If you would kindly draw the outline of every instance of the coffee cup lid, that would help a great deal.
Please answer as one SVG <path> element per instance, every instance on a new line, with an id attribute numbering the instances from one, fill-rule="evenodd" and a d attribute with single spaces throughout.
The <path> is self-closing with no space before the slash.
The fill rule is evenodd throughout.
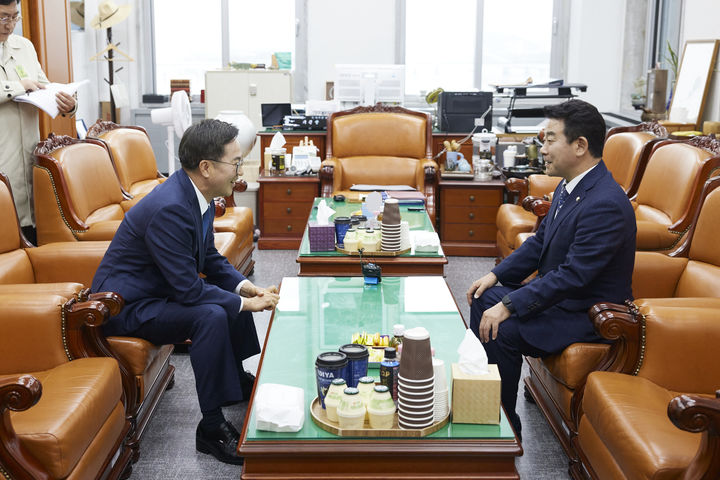
<path id="1" fill-rule="evenodd" d="M 332 368 L 342 367 L 347 365 L 347 357 L 344 353 L 340 352 L 325 352 L 318 355 L 315 363 L 317 367 Z"/>
<path id="2" fill-rule="evenodd" d="M 356 344 L 347 344 L 340 347 L 339 351 L 347 356 L 347 358 L 353 360 L 366 358 L 370 355 L 367 349 L 364 345 Z"/>

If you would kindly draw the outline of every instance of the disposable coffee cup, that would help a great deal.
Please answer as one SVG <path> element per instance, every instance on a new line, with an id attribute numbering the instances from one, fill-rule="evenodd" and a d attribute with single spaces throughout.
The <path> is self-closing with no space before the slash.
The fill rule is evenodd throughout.
<path id="1" fill-rule="evenodd" d="M 337 378 L 344 378 L 344 374 L 348 363 L 347 357 L 344 353 L 338 352 L 326 352 L 318 355 L 315 364 L 317 391 L 323 410 L 325 407 L 324 399 L 333 380 Z"/>

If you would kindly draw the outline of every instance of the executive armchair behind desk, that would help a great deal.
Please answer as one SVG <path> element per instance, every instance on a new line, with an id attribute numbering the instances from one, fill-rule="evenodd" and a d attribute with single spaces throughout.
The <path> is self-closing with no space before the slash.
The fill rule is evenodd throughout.
<path id="1" fill-rule="evenodd" d="M 321 196 L 328 197 L 341 193 L 349 199 L 357 198 L 358 192 L 351 192 L 349 188 L 356 184 L 395 185 L 408 185 L 423 193 L 426 198 L 426 207 L 431 220 L 435 223 L 436 195 L 438 176 L 438 165 L 432 160 L 431 131 L 430 115 L 398 107 L 378 105 L 370 107 L 360 107 L 331 114 L 328 120 L 327 153 L 320 170 Z"/>

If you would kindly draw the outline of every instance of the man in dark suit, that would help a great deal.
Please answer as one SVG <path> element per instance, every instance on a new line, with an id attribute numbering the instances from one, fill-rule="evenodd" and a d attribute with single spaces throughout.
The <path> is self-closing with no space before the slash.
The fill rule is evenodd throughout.
<path id="1" fill-rule="evenodd" d="M 521 439 L 521 423 L 515 409 L 523 355 L 542 357 L 560 352 L 571 343 L 601 341 L 588 318 L 588 310 L 595 302 L 606 301 L 619 303 L 632 298 L 631 281 L 635 250 L 636 226 L 633 208 L 624 192 L 614 180 L 601 159 L 605 135 L 605 122 L 595 107 L 580 100 L 571 100 L 562 104 L 546 107 L 545 114 L 548 120 L 542 152 L 549 175 L 559 176 L 565 179 L 557 187 L 550 210 L 535 235 L 527 240 L 489 273 L 472 284 L 467 293 L 468 302 L 471 306 L 471 328 L 484 344 L 490 363 L 497 363 L 501 377 L 501 399 L 511 422 Z M 526 284 L 521 283 L 536 270 L 538 275 Z"/>
<path id="2" fill-rule="evenodd" d="M 221 407 L 247 398 L 250 386 L 242 365 L 242 360 L 261 352 L 251 312 L 273 309 L 279 300 L 275 285 L 266 289 L 257 287 L 236 270 L 215 249 L 213 231 L 214 197 L 231 195 L 242 162 L 236 127 L 218 120 L 206 120 L 188 128 L 180 142 L 179 153 L 182 168 L 153 190 L 127 213 L 94 277 L 92 292 L 111 291 L 119 293 L 125 299 L 125 306 L 119 314 L 111 318 L 105 327 L 105 334 L 136 336 L 157 344 L 181 343 L 189 338 L 192 342 L 189 350 L 202 417 L 196 432 L 196 447 L 198 451 L 211 454 L 225 463 L 242 464 L 242 458 L 237 455 L 238 432 L 224 417 Z"/>

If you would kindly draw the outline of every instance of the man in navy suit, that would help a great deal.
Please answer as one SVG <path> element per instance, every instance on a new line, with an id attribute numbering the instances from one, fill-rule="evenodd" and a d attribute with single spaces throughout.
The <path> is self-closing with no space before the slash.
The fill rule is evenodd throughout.
<path id="1" fill-rule="evenodd" d="M 104 328 L 106 335 L 136 336 L 157 344 L 181 343 L 188 339 L 192 341 L 189 350 L 202 417 L 196 432 L 196 447 L 198 451 L 211 454 L 225 463 L 242 464 L 242 458 L 237 455 L 238 432 L 224 417 L 221 407 L 247 398 L 248 387 L 243 394 L 243 383 L 248 381 L 242 365 L 242 360 L 261 352 L 251 312 L 273 309 L 279 300 L 277 287 L 259 288 L 234 269 L 215 249 L 213 231 L 214 197 L 231 195 L 242 161 L 236 126 L 217 120 L 206 120 L 188 128 L 180 142 L 179 153 L 182 168 L 153 190 L 128 212 L 113 239 L 94 278 L 92 292 L 111 291 L 119 293 L 125 299 L 125 306 L 119 314 L 111 318 Z"/>
<path id="2" fill-rule="evenodd" d="M 601 341 L 588 317 L 588 309 L 597 302 L 606 301 L 620 303 L 632 298 L 631 279 L 634 262 L 636 231 L 634 211 L 625 193 L 612 177 L 601 158 L 606 130 L 604 120 L 595 107 L 581 100 L 572 100 L 544 108 L 548 120 L 542 152 L 548 174 L 564 178 L 555 191 L 551 208 L 534 236 L 527 240 L 489 273 L 473 283 L 466 294 L 471 308 L 471 328 L 484 344 L 490 363 L 498 364 L 501 380 L 501 400 L 520 439 L 521 423 L 515 409 L 523 355 L 542 357 L 560 352 L 571 343 Z M 536 271 L 538 276 L 526 284 L 522 281 Z"/>

